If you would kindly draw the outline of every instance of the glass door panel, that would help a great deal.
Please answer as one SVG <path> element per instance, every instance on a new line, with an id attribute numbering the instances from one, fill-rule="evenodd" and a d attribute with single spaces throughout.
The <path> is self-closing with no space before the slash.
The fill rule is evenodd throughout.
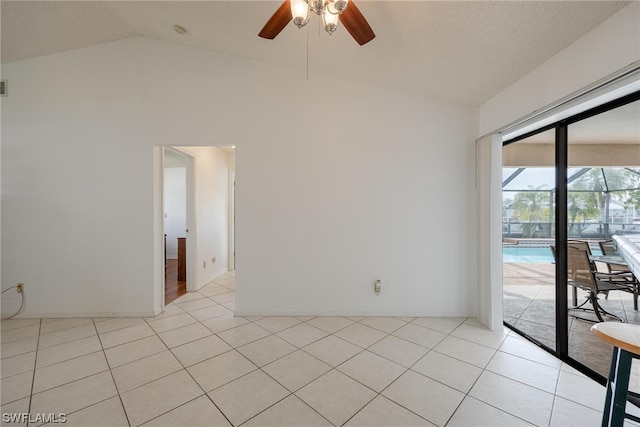
<path id="1" fill-rule="evenodd" d="M 594 281 L 616 279 L 607 275 L 613 269 L 621 270 L 625 267 L 592 260 L 598 256 L 616 250 L 611 238 L 617 234 L 640 233 L 640 101 L 636 101 L 568 125 L 567 215 L 568 249 L 570 253 L 574 240 L 591 253 L 593 276 Z M 577 295 L 577 305 L 584 304 L 581 309 L 576 309 L 571 290 L 567 301 L 568 313 L 568 356 L 603 376 L 608 376 L 611 347 L 594 336 L 590 331 L 591 326 L 598 321 L 640 323 L 640 314 L 634 307 L 632 293 L 619 290 L 589 293 L 585 287 L 575 288 Z M 631 388 L 640 391 L 640 370 L 637 363 L 633 366 L 638 373 Z M 568 268 L 571 280 L 572 258 L 569 253 Z"/>
<path id="2" fill-rule="evenodd" d="M 503 147 L 503 283 L 504 317 L 505 322 L 555 352 L 556 343 L 555 266 L 552 249 L 555 244 L 555 132 L 551 129 L 512 143 Z"/>

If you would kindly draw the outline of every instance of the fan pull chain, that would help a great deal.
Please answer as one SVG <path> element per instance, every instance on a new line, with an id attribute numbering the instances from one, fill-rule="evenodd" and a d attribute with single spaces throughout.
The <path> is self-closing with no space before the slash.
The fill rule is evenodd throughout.
<path id="1" fill-rule="evenodd" d="M 309 79 L 309 28 L 307 28 L 306 35 L 306 76 L 307 82 Z"/>

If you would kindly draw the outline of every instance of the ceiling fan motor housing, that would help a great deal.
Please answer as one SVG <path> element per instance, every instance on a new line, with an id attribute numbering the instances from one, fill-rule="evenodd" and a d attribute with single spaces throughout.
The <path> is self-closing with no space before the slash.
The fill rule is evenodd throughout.
<path id="1" fill-rule="evenodd" d="M 326 4 L 329 2 L 325 0 L 307 0 L 308 3 L 311 10 L 313 10 L 317 15 L 321 15 L 325 9 Z"/>

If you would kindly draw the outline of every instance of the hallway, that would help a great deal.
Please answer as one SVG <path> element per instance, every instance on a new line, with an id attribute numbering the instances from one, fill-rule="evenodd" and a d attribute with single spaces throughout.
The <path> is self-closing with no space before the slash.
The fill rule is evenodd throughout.
<path id="1" fill-rule="evenodd" d="M 186 293 L 186 281 L 178 281 L 177 277 L 178 275 L 178 263 L 177 259 L 167 259 L 165 269 L 165 305 L 167 305 Z"/>

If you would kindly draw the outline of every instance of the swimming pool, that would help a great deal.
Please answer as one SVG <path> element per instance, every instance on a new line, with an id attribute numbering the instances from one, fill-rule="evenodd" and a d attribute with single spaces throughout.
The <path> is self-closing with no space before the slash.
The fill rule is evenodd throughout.
<path id="1" fill-rule="evenodd" d="M 549 247 L 527 247 L 515 246 L 513 247 L 503 247 L 503 262 L 522 263 L 550 263 L 554 262 L 553 256 Z"/>
<path id="2" fill-rule="evenodd" d="M 503 262 L 520 263 L 550 263 L 555 262 L 552 252 L 548 246 L 529 247 L 525 246 L 503 246 Z M 599 248 L 594 244 L 590 244 L 590 250 L 593 255 L 603 255 Z"/>

